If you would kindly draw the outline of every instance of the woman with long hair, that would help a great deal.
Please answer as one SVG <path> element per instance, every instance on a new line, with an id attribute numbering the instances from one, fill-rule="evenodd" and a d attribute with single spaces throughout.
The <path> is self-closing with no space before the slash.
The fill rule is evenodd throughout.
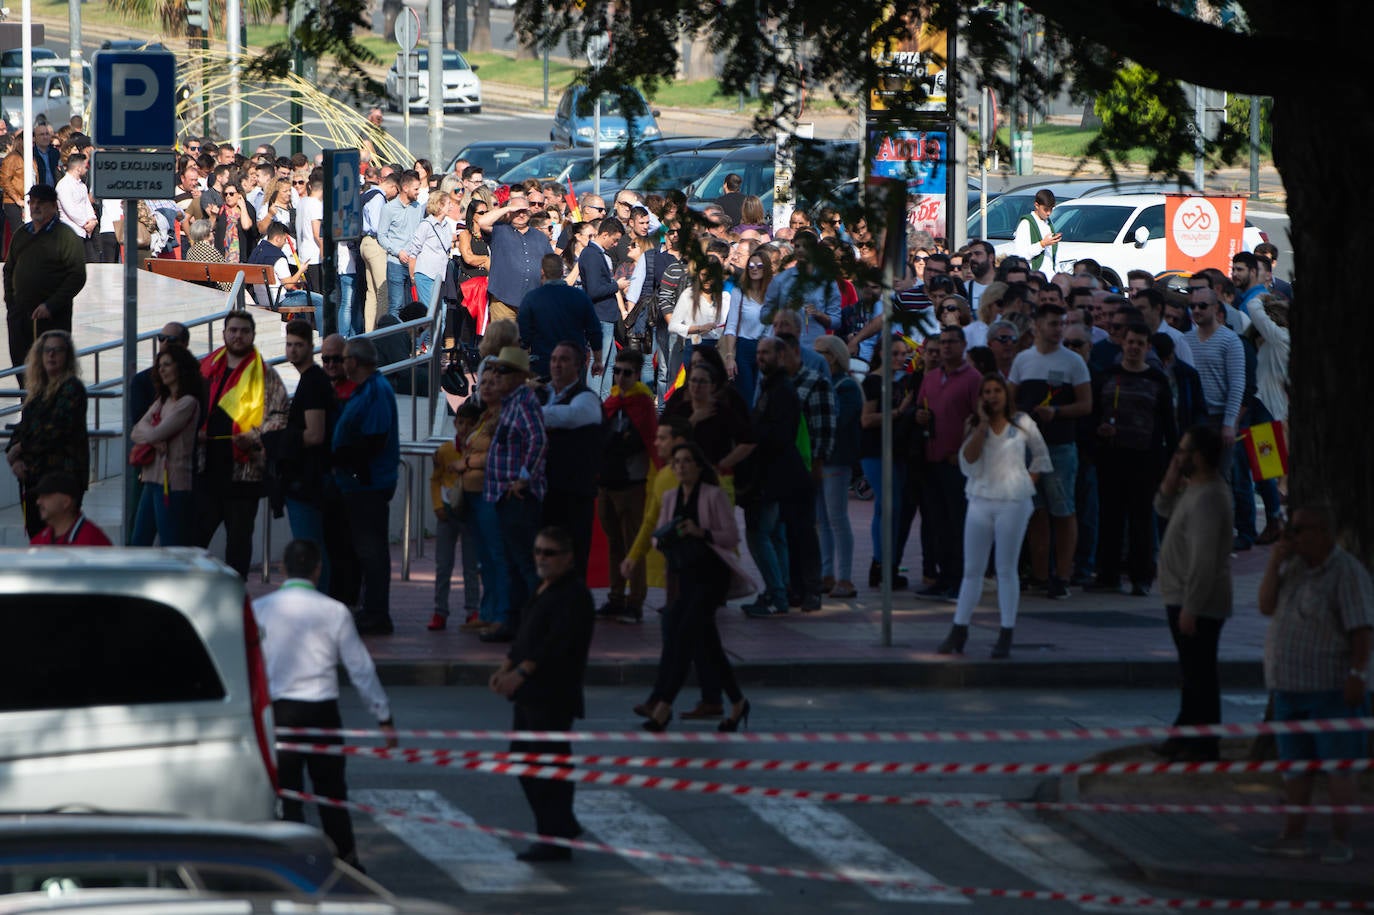
<path id="1" fill-rule="evenodd" d="M 750 253 L 745 263 L 745 270 L 739 286 L 740 295 L 739 306 L 727 321 L 720 346 L 729 375 L 751 409 L 753 405 L 757 387 L 757 368 L 756 361 L 758 341 L 766 330 L 761 320 L 764 298 L 774 275 L 772 262 L 760 246 Z"/>
<path id="2" fill-rule="evenodd" d="M 431 186 L 431 181 L 434 171 L 432 162 L 425 158 L 415 160 L 413 167 L 420 177 L 419 192 L 417 198 L 422 207 L 427 206 L 428 199 L 432 191 Z"/>
<path id="3" fill-rule="evenodd" d="M 998 373 L 984 375 L 980 390 L 977 412 L 969 418 L 967 435 L 958 455 L 960 467 L 967 479 L 968 508 L 964 527 L 964 569 L 953 626 L 937 650 L 941 654 L 962 653 L 973 611 L 979 599 L 990 551 L 994 551 L 1001 629 L 990 656 L 996 659 L 1008 658 L 1019 605 L 1020 587 L 1017 565 L 1032 507 L 1032 498 L 1039 475 L 1052 470 L 1048 449 L 1035 422 L 1024 414 L 1014 413 L 1009 383 Z"/>
<path id="4" fill-rule="evenodd" d="M 46 473 L 59 470 L 71 473 L 84 487 L 89 479 L 89 447 L 87 427 L 87 391 L 79 376 L 79 366 L 71 335 L 62 330 L 49 330 L 42 333 L 30 348 L 25 362 L 23 383 L 26 394 L 21 421 L 16 426 L 6 450 L 10 468 L 18 480 L 23 494 L 25 527 L 31 537 L 43 529 L 33 488 Z"/>
<path id="5" fill-rule="evenodd" d="M 294 240 L 296 233 L 296 210 L 292 195 L 292 178 L 275 178 L 267 184 L 264 194 L 262 211 L 257 214 L 257 229 L 260 235 L 264 235 L 273 221 L 280 222 L 288 228 L 289 236 Z"/>
<path id="6" fill-rule="evenodd" d="M 690 357 L 691 350 L 697 346 L 716 346 L 723 326 L 728 320 L 728 300 L 724 295 L 722 267 L 717 261 L 707 257 L 706 262 L 689 271 L 692 280 L 683 284 L 668 324 L 671 340 L 670 375 L 675 377 L 677 367 Z"/>
<path id="7" fill-rule="evenodd" d="M 130 545 L 151 547 L 154 533 L 162 546 L 192 546 L 194 538 L 192 492 L 192 481 L 196 457 L 196 440 L 203 403 L 203 381 L 198 360 L 181 346 L 170 346 L 158 354 L 153 377 L 156 400 L 131 431 L 131 438 L 135 443 L 153 446 L 153 459 L 140 470 L 141 487 Z"/>
<path id="8" fill-rule="evenodd" d="M 661 733 L 672 719 L 672 704 L 683 685 L 694 658 L 699 656 L 713 667 L 732 706 L 730 717 L 719 722 L 718 731 L 734 732 L 747 723 L 750 710 L 722 645 L 715 621 L 716 611 L 727 599 L 751 593 L 755 587 L 734 556 L 740 537 L 730 505 L 703 451 L 694 443 L 679 444 L 672 452 L 671 466 L 680 484 L 663 496 L 654 543 L 666 555 L 669 568 L 677 573 L 679 585 L 677 595 L 664 612 L 662 649 L 649 718 L 643 725 L 645 730 Z"/>
<path id="9" fill-rule="evenodd" d="M 488 194 L 470 193 L 464 197 L 464 225 L 457 233 L 456 241 L 458 252 L 458 281 L 462 307 L 455 309 L 454 319 L 450 324 L 450 335 L 456 340 L 468 342 L 483 335 L 486 330 L 488 294 L 487 287 L 490 265 L 490 234 L 481 230 L 476 220 L 489 211 L 491 204 Z"/>
<path id="10" fill-rule="evenodd" d="M 215 244 L 227 263 L 246 262 L 256 246 L 259 236 L 256 211 L 246 198 L 240 184 L 231 181 L 223 187 L 224 204 L 215 218 L 214 229 Z"/>
<path id="11" fill-rule="evenodd" d="M 596 227 L 595 223 L 588 221 L 574 223 L 571 228 L 570 244 L 560 253 L 564 263 L 564 278 L 566 283 L 571 286 L 579 285 L 580 281 L 578 266 L 578 257 L 596 235 Z"/>
<path id="12" fill-rule="evenodd" d="M 753 229 L 759 231 L 768 231 L 768 226 L 761 198 L 755 195 L 746 195 L 742 198 L 740 211 L 741 215 L 740 224 L 734 227 L 735 231 L 741 232 L 747 229 Z"/>
<path id="13" fill-rule="evenodd" d="M 713 468 L 732 468 L 724 472 L 720 484 L 733 503 L 735 495 L 733 467 L 744 459 L 754 439 L 750 410 L 739 393 L 729 385 L 718 355 L 712 348 L 702 347 L 692 352 L 683 391 L 676 392 L 665 407 L 663 416 L 679 415 L 686 417 L 692 426 L 692 441 L 700 447 Z"/>

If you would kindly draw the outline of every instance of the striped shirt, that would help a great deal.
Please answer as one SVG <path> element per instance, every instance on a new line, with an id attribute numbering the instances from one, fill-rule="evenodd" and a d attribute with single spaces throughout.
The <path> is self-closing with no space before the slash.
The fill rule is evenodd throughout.
<path id="1" fill-rule="evenodd" d="M 1195 325 L 1186 335 L 1195 360 L 1194 367 L 1199 372 L 1208 414 L 1221 417 L 1222 426 L 1236 427 L 1244 396 L 1246 375 L 1244 346 L 1236 333 L 1225 326 L 1218 326 L 1210 337 L 1204 340 L 1198 335 L 1198 329 Z"/>
<path id="2" fill-rule="evenodd" d="M 1299 557 L 1290 558 L 1280 569 L 1276 609 L 1266 634 L 1264 657 L 1265 684 L 1270 689 L 1298 692 L 1317 692 L 1341 689 L 1352 666 L 1350 633 L 1374 626 L 1374 587 L 1371 578 L 1358 559 L 1338 546 L 1320 566 L 1311 567 Z"/>
<path id="3" fill-rule="evenodd" d="M 487 459 L 483 494 L 486 501 L 496 503 L 518 480 L 525 479 L 529 481 L 529 495 L 542 502 L 547 487 L 545 469 L 547 438 L 541 407 L 535 394 L 528 386 L 522 384 L 502 400 L 498 422 L 493 432 Z"/>

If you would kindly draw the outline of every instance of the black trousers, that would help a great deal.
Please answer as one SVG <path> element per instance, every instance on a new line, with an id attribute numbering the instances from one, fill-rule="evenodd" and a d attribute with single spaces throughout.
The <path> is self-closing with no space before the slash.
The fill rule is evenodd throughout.
<path id="1" fill-rule="evenodd" d="M 207 549 L 220 525 L 224 524 L 226 539 L 225 562 L 246 581 L 251 561 L 253 532 L 262 494 L 262 485 L 254 483 L 232 483 L 210 482 L 201 477 L 194 482 L 193 495 L 196 513 L 196 545 Z"/>
<path id="2" fill-rule="evenodd" d="M 714 553 L 710 553 L 701 565 L 678 573 L 678 594 L 663 613 L 661 655 L 652 696 L 657 700 L 673 704 L 695 662 L 704 693 L 709 689 L 715 690 L 717 682 L 732 702 L 739 702 L 743 696 L 728 657 L 724 651 L 715 619 L 717 609 L 724 603 L 728 592 L 729 570 Z"/>
<path id="3" fill-rule="evenodd" d="M 967 505 L 965 493 L 965 479 L 958 466 L 944 461 L 926 463 L 922 477 L 920 504 L 923 522 L 922 537 L 926 539 L 928 526 L 937 586 L 948 589 L 957 587 L 963 578 L 963 534 Z"/>
<path id="4" fill-rule="evenodd" d="M 278 753 L 278 774 L 281 788 L 305 792 L 304 778 L 308 771 L 310 779 L 310 793 L 338 800 L 347 800 L 344 757 L 319 754 L 304 754 L 283 751 Z M 273 713 L 276 725 L 286 727 L 340 728 L 342 724 L 336 699 L 315 702 L 284 699 L 273 701 Z M 319 805 L 319 817 L 323 831 L 333 843 L 339 858 L 357 864 L 355 838 L 348 810 Z M 283 798 L 282 803 L 282 819 L 305 823 L 303 802 Z M 342 737 L 311 737 L 308 742 L 324 744 L 342 744 Z"/>
<path id="5" fill-rule="evenodd" d="M 540 835 L 572 839 L 581 834 L 582 829 L 574 813 L 575 785 L 571 782 L 529 777 L 519 777 L 520 785 L 535 819 L 536 830 Z M 513 730 L 550 731 L 569 731 L 574 720 L 573 712 L 565 708 L 553 707 L 540 703 L 523 703 L 517 700 L 514 704 Z M 515 753 L 569 755 L 573 750 L 568 741 L 518 741 L 511 741 L 510 752 Z"/>
<path id="6" fill-rule="evenodd" d="M 790 589 L 804 597 L 821 595 L 821 555 L 815 515 L 815 487 L 811 486 L 780 502 L 780 516 L 785 526 L 788 550 Z"/>
<path id="7" fill-rule="evenodd" d="M 1174 725 L 1220 724 L 1221 720 L 1221 702 L 1218 663 L 1219 636 L 1226 620 L 1198 616 L 1195 635 L 1184 635 L 1178 627 L 1182 608 L 1176 605 L 1166 607 L 1170 629 L 1179 658 L 1181 681 L 1180 709 Z M 1207 752 L 1216 751 L 1218 744 L 1217 738 L 1187 738 L 1178 740 L 1180 746 Z"/>
<path id="8" fill-rule="evenodd" d="M 1132 584 L 1148 584 L 1154 580 L 1154 522 L 1153 497 L 1160 478 L 1160 456 L 1155 453 L 1100 447 L 1096 460 L 1099 492 L 1098 546 L 1096 560 L 1098 577 L 1108 582 L 1116 582 L 1120 579 L 1123 533 L 1127 536 L 1128 572 Z"/>
<path id="9" fill-rule="evenodd" d="M 389 538 L 389 502 L 395 490 L 350 492 L 346 495 L 349 524 L 354 551 L 360 568 L 362 588 L 362 615 L 370 620 L 389 619 L 389 596 L 391 573 L 391 562 Z"/>
<path id="10" fill-rule="evenodd" d="M 353 542 L 349 522 L 350 512 L 340 493 L 333 493 L 326 496 L 323 502 L 324 547 L 331 560 L 329 591 L 329 596 L 351 607 L 357 607 L 361 592 L 361 569 Z"/>
<path id="11" fill-rule="evenodd" d="M 546 492 L 542 505 L 542 525 L 547 526 L 557 526 L 567 531 L 573 538 L 575 566 L 579 579 L 585 582 L 587 575 L 588 559 L 595 518 L 595 494 L 574 493 L 550 487 Z"/>

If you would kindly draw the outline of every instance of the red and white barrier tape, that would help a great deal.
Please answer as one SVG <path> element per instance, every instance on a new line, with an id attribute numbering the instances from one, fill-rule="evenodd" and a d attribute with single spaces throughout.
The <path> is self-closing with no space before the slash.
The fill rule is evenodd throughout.
<path id="1" fill-rule="evenodd" d="M 505 740 L 702 743 L 815 743 L 866 744 L 1037 742 L 1084 740 L 1114 740 L 1201 737 L 1249 737 L 1266 734 L 1325 733 L 1374 730 L 1374 718 L 1352 718 L 1180 726 L 1144 726 L 1113 728 L 858 732 L 745 732 L 724 734 L 713 731 L 674 731 L 655 733 L 640 731 L 585 731 L 561 732 L 476 729 L 410 729 L 384 733 L 375 729 L 276 728 L 279 736 L 399 737 L 413 739 Z"/>
<path id="2" fill-rule="evenodd" d="M 749 874 L 853 885 L 892 886 L 938 893 L 951 893 L 971 897 L 1064 902 L 1125 907 L 1241 911 L 1359 911 L 1370 909 L 1374 904 L 1361 900 L 1285 900 L 1137 897 L 1089 893 L 1070 893 L 1057 891 L 948 886 L 940 884 L 920 884 L 892 876 L 873 874 L 858 875 L 831 871 L 743 863 L 636 848 L 617 847 L 602 843 L 542 836 L 522 831 L 488 826 L 377 806 L 333 799 L 282 788 L 278 793 L 284 798 L 363 813 L 475 831 L 500 838 L 543 842 L 581 851 L 609 854 L 640 860 L 652 860 Z"/>
<path id="3" fill-rule="evenodd" d="M 349 756 L 366 756 L 489 774 L 662 791 L 740 797 L 774 797 L 823 802 L 922 807 L 943 806 L 1025 807 L 1030 809 L 1093 812 L 1242 813 L 1319 812 L 1306 807 L 1290 810 L 1273 805 L 1121 805 L 1045 802 L 942 803 L 916 796 L 751 786 L 732 783 L 712 782 L 514 762 L 507 759 L 475 759 L 442 751 L 387 750 L 383 748 L 279 743 L 279 751 Z M 1219 771 L 1206 767 L 1235 766 L 1238 771 L 1361 771 L 1374 768 L 1374 760 L 1251 761 L 1232 763 L 1069 764 L 1022 766 L 1018 764 L 910 764 L 913 772 L 952 774 L 953 769 L 1001 774 L 1033 768 L 1037 774 L 1049 774 L 1049 770 L 1071 770 L 1140 765 L 1157 772 L 1186 772 Z M 1321 811 L 1359 813 L 1374 811 L 1374 806 L 1352 805 Z M 552 757 L 572 761 L 581 757 Z"/>

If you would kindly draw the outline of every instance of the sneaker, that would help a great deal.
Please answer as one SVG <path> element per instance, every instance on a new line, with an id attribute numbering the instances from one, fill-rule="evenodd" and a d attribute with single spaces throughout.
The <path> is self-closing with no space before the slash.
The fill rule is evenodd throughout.
<path id="1" fill-rule="evenodd" d="M 933 600 L 944 600 L 949 590 L 949 588 L 938 582 L 914 591 L 917 597 Z"/>
<path id="2" fill-rule="evenodd" d="M 775 606 L 770 602 L 766 603 L 750 605 L 744 608 L 744 612 L 747 617 L 756 619 L 771 618 L 787 615 L 789 611 L 787 607 L 781 607 Z"/>
<path id="3" fill-rule="evenodd" d="M 1047 588 L 1047 581 L 1030 576 L 1023 576 L 1020 580 L 1022 591 L 1035 591 Z"/>
<path id="4" fill-rule="evenodd" d="M 1333 865 L 1339 865 L 1346 864 L 1352 861 L 1355 855 L 1350 845 L 1333 838 L 1322 853 L 1319 860 L 1322 864 Z"/>
<path id="5" fill-rule="evenodd" d="M 803 597 L 799 608 L 806 613 L 812 613 L 819 612 L 822 608 L 822 594 L 811 594 Z"/>
<path id="6" fill-rule="evenodd" d="M 442 631 L 446 629 L 447 621 L 447 617 L 435 611 L 426 627 L 428 631 Z"/>
<path id="7" fill-rule="evenodd" d="M 854 482 L 851 486 L 850 491 L 851 497 L 859 501 L 871 501 L 874 497 L 874 492 L 866 479 L 860 476 Z"/>
<path id="8" fill-rule="evenodd" d="M 1254 544 L 1247 538 L 1236 536 L 1233 541 L 1232 551 L 1237 553 L 1251 550 Z"/>
<path id="9" fill-rule="evenodd" d="M 1070 595 L 1070 590 L 1066 583 L 1062 580 L 1057 578 L 1051 578 L 1048 584 L 1046 592 L 1046 596 L 1051 599 L 1060 600 L 1066 600 Z"/>
<path id="10" fill-rule="evenodd" d="M 1087 588 L 1096 581 L 1096 577 L 1093 573 L 1087 572 L 1075 572 L 1070 578 L 1069 583 L 1071 587 Z"/>
<path id="11" fill-rule="evenodd" d="M 1130 591 L 1130 596 L 1135 597 L 1146 597 L 1150 595 L 1150 584 L 1137 582 L 1132 584 Z"/>
<path id="12" fill-rule="evenodd" d="M 1254 851 L 1268 856 L 1292 859 L 1298 859 L 1310 857 L 1313 851 L 1304 837 L 1292 837 L 1279 836 L 1255 843 L 1251 846 Z"/>
<path id="13" fill-rule="evenodd" d="M 836 599 L 849 599 L 857 596 L 857 592 L 853 583 L 846 580 L 842 580 L 837 582 L 833 589 L 829 592 L 829 596 Z"/>
<path id="14" fill-rule="evenodd" d="M 483 620 L 475 616 L 468 619 L 459 626 L 460 631 L 468 632 L 479 631 L 484 629 L 490 625 L 488 621 Z"/>
<path id="15" fill-rule="evenodd" d="M 615 618 L 619 623 L 626 624 L 640 624 L 643 620 L 643 612 L 642 607 L 633 608 L 625 606 Z"/>

